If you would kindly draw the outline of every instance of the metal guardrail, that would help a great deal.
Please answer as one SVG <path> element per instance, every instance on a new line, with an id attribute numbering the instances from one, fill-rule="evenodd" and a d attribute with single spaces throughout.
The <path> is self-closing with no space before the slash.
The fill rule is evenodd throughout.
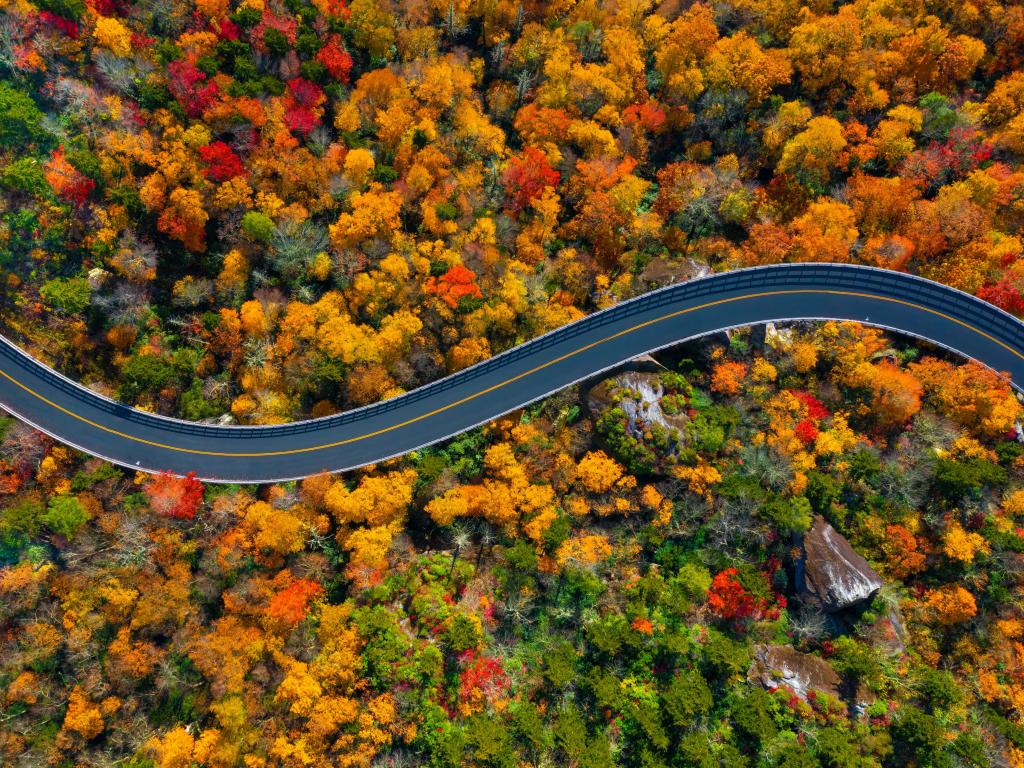
<path id="1" fill-rule="evenodd" d="M 326 417 L 287 424 L 267 426 L 219 426 L 194 423 L 146 413 L 105 398 L 43 365 L 5 338 L 0 345 L 0 354 L 9 362 L 99 410 L 130 422 L 164 431 L 203 436 L 246 439 L 272 434 L 281 435 L 318 431 L 366 419 L 404 407 L 466 383 L 566 341 L 660 307 L 740 294 L 744 291 L 796 290 L 806 288 L 856 291 L 916 303 L 971 324 L 1011 346 L 1024 349 L 1024 323 L 993 305 L 949 287 L 912 275 L 856 265 L 824 264 L 779 264 L 721 273 L 664 287 L 593 314 L 506 351 L 466 369 L 386 401 Z"/>

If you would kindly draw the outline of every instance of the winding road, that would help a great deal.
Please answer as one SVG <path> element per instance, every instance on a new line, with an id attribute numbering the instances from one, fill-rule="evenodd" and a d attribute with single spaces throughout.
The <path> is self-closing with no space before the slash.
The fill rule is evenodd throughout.
<path id="1" fill-rule="evenodd" d="M 730 328 L 783 320 L 850 320 L 897 331 L 931 341 L 1005 374 L 1017 390 L 1024 391 L 1024 323 L 1002 310 L 960 291 L 912 275 L 859 266 L 830 264 L 783 264 L 726 272 L 656 290 L 591 315 L 457 373 L 387 401 L 332 416 L 284 425 L 253 427 L 201 425 L 146 413 L 97 395 L 32 358 L 15 345 L 0 336 L 0 405 L 12 414 L 67 445 L 129 468 L 194 475 L 209 482 L 259 483 L 293 480 L 321 472 L 348 470 L 403 454 L 451 437 L 635 357 L 689 339 Z"/>

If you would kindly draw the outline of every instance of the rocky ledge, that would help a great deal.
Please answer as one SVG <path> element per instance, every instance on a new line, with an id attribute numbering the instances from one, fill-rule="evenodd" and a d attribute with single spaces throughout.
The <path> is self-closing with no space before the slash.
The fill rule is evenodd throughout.
<path id="1" fill-rule="evenodd" d="M 802 653 L 789 646 L 781 645 L 759 645 L 755 648 L 754 661 L 749 670 L 748 679 L 770 690 L 785 686 L 801 699 L 807 701 L 810 690 L 825 693 L 839 700 L 841 679 L 828 662 L 814 655 Z"/>
<path id="2" fill-rule="evenodd" d="M 849 542 L 819 515 L 815 517 L 811 528 L 805 535 L 803 543 L 803 553 L 797 569 L 797 585 L 804 601 L 818 605 L 824 612 L 833 613 L 850 608 L 872 597 L 883 585 L 883 581 L 862 556 L 853 549 Z"/>

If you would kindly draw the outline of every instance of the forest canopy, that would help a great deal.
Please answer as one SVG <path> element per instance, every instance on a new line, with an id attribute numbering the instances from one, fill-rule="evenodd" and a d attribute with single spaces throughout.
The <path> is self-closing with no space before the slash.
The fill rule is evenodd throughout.
<path id="1" fill-rule="evenodd" d="M 734 331 L 680 347 L 428 449 L 350 474 L 250 488 L 131 473 L 73 451 L 10 419 L 0 421 L 0 764 L 145 768 L 492 766 L 731 768 L 1024 766 L 1024 453 L 1019 400 L 999 375 L 930 347 L 850 323 Z M 338 412 L 408 391 L 594 311 L 668 283 L 739 267 L 799 260 L 859 263 L 922 274 L 1024 315 L 1024 10 L 1015 2 L 920 0 L 655 2 L 475 0 L 0 0 L 0 320 L 3 332 L 33 355 L 99 392 L 145 410 L 197 421 L 266 425 Z M 849 590 L 819 582 L 823 540 L 854 565 Z"/>

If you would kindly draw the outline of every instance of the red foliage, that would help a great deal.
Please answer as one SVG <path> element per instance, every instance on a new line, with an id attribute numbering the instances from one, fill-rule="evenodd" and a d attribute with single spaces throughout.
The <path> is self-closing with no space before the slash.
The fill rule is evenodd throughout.
<path id="1" fill-rule="evenodd" d="M 274 29 L 283 34 L 290 45 L 295 46 L 297 25 L 295 19 L 280 17 L 268 11 L 264 11 L 261 21 L 251 30 L 250 39 L 254 47 L 261 53 L 268 53 L 264 39 L 267 29 Z"/>
<path id="2" fill-rule="evenodd" d="M 913 153 L 905 159 L 902 175 L 925 187 L 942 184 L 952 179 L 962 178 L 990 159 L 993 149 L 992 144 L 981 136 L 977 129 L 970 127 L 959 127 L 952 130 L 948 140 L 944 143 L 934 142 L 926 148 Z"/>
<path id="3" fill-rule="evenodd" d="M 318 7 L 323 9 L 325 15 L 334 20 L 347 20 L 350 16 L 351 12 L 345 0 L 325 0 L 324 4 Z"/>
<path id="4" fill-rule="evenodd" d="M 316 582 L 300 578 L 273 596 L 268 605 L 267 612 L 269 616 L 289 626 L 293 626 L 297 624 L 305 617 L 310 603 L 324 595 L 324 589 Z"/>
<path id="5" fill-rule="evenodd" d="M 240 33 L 239 27 L 234 22 L 227 18 L 224 18 L 219 21 L 217 31 L 218 36 L 222 39 L 231 41 L 238 40 Z"/>
<path id="6" fill-rule="evenodd" d="M 462 265 L 452 266 L 443 276 L 428 278 L 424 289 L 428 294 L 437 296 L 453 309 L 457 307 L 462 298 L 466 297 L 477 298 L 483 298 L 479 285 L 475 281 L 476 273 Z"/>
<path id="7" fill-rule="evenodd" d="M 98 15 L 107 17 L 116 16 L 124 16 L 127 11 L 126 4 L 121 0 L 88 0 L 88 4 Z"/>
<path id="8" fill-rule="evenodd" d="M 245 175 L 246 171 L 240 159 L 224 141 L 216 141 L 199 148 L 198 152 L 203 162 L 208 165 L 205 171 L 207 178 L 219 182 L 223 182 L 239 176 Z"/>
<path id="9" fill-rule="evenodd" d="M 218 94 L 219 88 L 215 82 L 207 82 L 207 75 L 196 68 L 193 62 L 188 60 L 177 60 L 168 63 L 168 87 L 172 95 L 182 106 L 190 117 L 198 117 L 211 105 Z"/>
<path id="10" fill-rule="evenodd" d="M 168 473 L 161 473 L 147 482 L 143 489 L 153 510 L 158 513 L 176 519 L 193 519 L 203 499 L 204 487 L 201 481 L 195 479 L 194 473 L 190 472 L 186 477 L 177 477 Z"/>
<path id="11" fill-rule="evenodd" d="M 526 147 L 519 155 L 511 159 L 502 174 L 502 182 L 509 197 L 509 208 L 513 211 L 522 210 L 533 200 L 540 196 L 546 187 L 557 185 L 561 176 L 551 167 L 542 151 L 534 147 Z"/>
<path id="12" fill-rule="evenodd" d="M 351 69 L 353 65 L 352 58 L 345 48 L 338 35 L 332 35 L 328 42 L 316 55 L 316 61 L 323 65 L 332 78 L 346 84 L 349 82 Z"/>
<path id="13" fill-rule="evenodd" d="M 45 166 L 44 176 L 56 195 L 61 199 L 77 207 L 83 205 L 95 187 L 95 182 L 84 175 L 66 160 L 63 146 L 59 146 L 52 154 L 50 161 Z"/>
<path id="14" fill-rule="evenodd" d="M 985 300 L 1006 311 L 1018 315 L 1024 314 L 1024 296 L 1017 282 L 1009 277 L 1004 277 L 996 283 L 983 286 L 977 293 L 978 298 Z"/>
<path id="15" fill-rule="evenodd" d="M 642 104 L 632 104 L 623 111 L 623 118 L 626 122 L 639 125 L 651 133 L 656 133 L 662 130 L 666 125 L 666 113 L 655 102 L 649 101 Z"/>
<path id="16" fill-rule="evenodd" d="M 798 390 L 790 390 L 791 394 L 803 403 L 807 410 L 807 415 L 809 419 L 818 420 L 828 418 L 831 414 L 827 407 L 822 404 L 816 397 L 806 391 Z"/>
<path id="17" fill-rule="evenodd" d="M 809 419 L 804 419 L 797 424 L 795 428 L 795 433 L 798 439 L 807 444 L 815 443 L 814 442 L 818 436 L 819 432 L 813 421 Z"/>
<path id="18" fill-rule="evenodd" d="M 285 96 L 285 121 L 289 129 L 304 136 L 309 134 L 321 121 L 319 108 L 326 99 L 321 88 L 314 83 L 301 77 L 295 77 L 288 81 L 288 91 Z"/>
<path id="19" fill-rule="evenodd" d="M 465 665 L 460 675 L 460 701 L 469 701 L 474 691 L 480 691 L 486 700 L 493 701 L 503 694 L 507 690 L 509 683 L 508 677 L 497 659 L 477 655 L 471 650 L 465 652 L 459 656 L 459 661 Z"/>
<path id="20" fill-rule="evenodd" d="M 736 568 L 729 568 L 717 574 L 714 578 L 708 594 L 709 608 L 722 619 L 738 621 L 759 616 L 764 608 L 762 601 L 755 599 L 740 582 Z"/>
<path id="21" fill-rule="evenodd" d="M 80 33 L 78 24 L 74 21 L 44 10 L 39 12 L 39 19 L 46 25 L 59 31 L 65 36 L 72 39 L 77 39 Z"/>
<path id="22" fill-rule="evenodd" d="M 150 47 L 156 42 L 156 38 L 147 36 L 136 31 L 131 32 L 131 46 L 135 49 L 142 49 Z"/>

